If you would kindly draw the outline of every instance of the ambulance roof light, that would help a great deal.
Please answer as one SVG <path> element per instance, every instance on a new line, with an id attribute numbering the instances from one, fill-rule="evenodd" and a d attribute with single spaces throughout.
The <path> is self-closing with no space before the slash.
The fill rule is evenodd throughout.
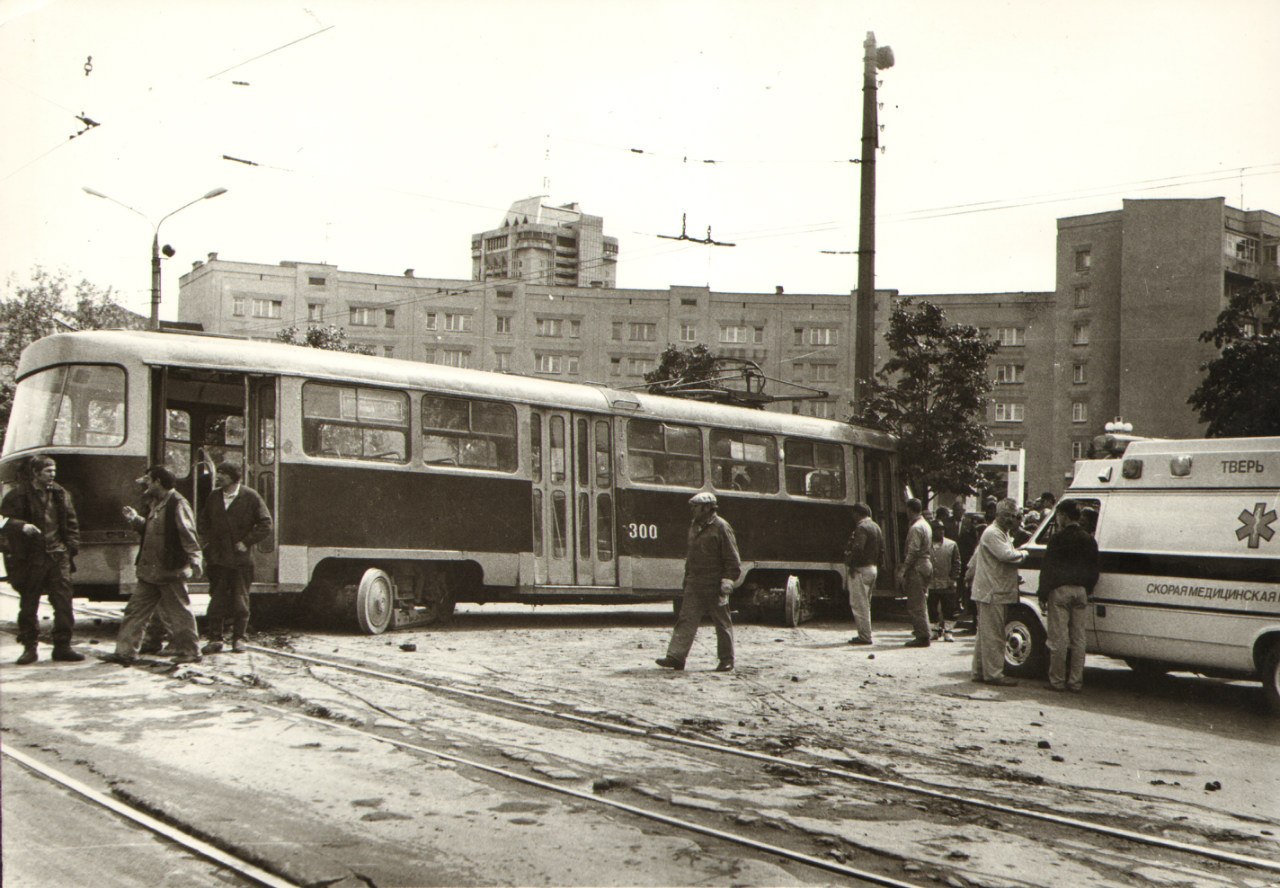
<path id="1" fill-rule="evenodd" d="M 1173 477 L 1185 477 L 1190 475 L 1193 462 L 1191 455 L 1181 455 L 1172 458 L 1170 461 L 1170 472 Z"/>
<path id="2" fill-rule="evenodd" d="M 1123 460 L 1122 466 L 1122 475 L 1125 479 L 1134 480 L 1141 478 L 1143 469 L 1143 463 L 1142 459 L 1130 458 Z"/>

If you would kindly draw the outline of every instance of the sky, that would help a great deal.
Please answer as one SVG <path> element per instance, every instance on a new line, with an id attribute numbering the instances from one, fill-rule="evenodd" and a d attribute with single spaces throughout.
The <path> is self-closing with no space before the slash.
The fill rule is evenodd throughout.
<path id="1" fill-rule="evenodd" d="M 335 0 L 0 0 L 0 282 L 23 284 L 37 265 L 114 289 L 120 302 L 145 315 L 149 302 L 151 237 L 164 216 L 159 238 L 177 252 L 164 262 L 162 318 L 176 318 L 178 277 L 208 253 L 248 262 L 317 261 L 353 271 L 468 279 L 471 234 L 497 227 L 513 200 L 545 193 L 550 204 L 578 203 L 619 240 L 618 285 L 630 289 L 699 284 L 730 292 L 838 293 L 856 289 L 861 119 L 863 41 L 870 30 L 897 62 L 880 73 L 881 152 L 877 158 L 877 286 L 915 294 L 1053 290 L 1057 218 L 1119 209 L 1124 198 L 1225 197 L 1229 205 L 1280 213 L 1280 116 L 1275 110 L 1280 4 L 1267 0 L 1078 0 L 1074 3 L 931 0 L 380 0 L 376 3 Z M 684 213 L 690 235 L 735 243 L 734 248 L 696 245 L 656 237 L 679 232 Z"/>

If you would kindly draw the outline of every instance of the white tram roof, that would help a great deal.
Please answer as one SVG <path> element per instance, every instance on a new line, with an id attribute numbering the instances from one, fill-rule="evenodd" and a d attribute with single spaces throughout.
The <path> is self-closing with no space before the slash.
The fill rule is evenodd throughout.
<path id="1" fill-rule="evenodd" d="M 1202 488 L 1255 488 L 1274 489 L 1280 486 L 1280 437 L 1254 437 L 1249 438 L 1183 439 L 1148 439 L 1131 441 L 1119 458 L 1083 460 L 1077 463 L 1070 490 Z M 1126 477 L 1123 465 L 1138 463 L 1129 470 L 1135 477 Z"/>
<path id="2" fill-rule="evenodd" d="M 215 336 L 141 331 L 87 331 L 52 335 L 37 341 L 24 350 L 19 362 L 18 378 L 49 364 L 76 362 L 119 363 L 133 359 L 145 364 L 233 372 L 253 372 L 419 389 L 589 412 L 606 412 L 728 427 L 768 434 L 785 434 L 853 443 L 880 449 L 893 449 L 896 440 L 889 433 L 825 419 L 717 404 L 594 385 L 459 368 L 414 361 L 317 349 L 280 343 Z"/>

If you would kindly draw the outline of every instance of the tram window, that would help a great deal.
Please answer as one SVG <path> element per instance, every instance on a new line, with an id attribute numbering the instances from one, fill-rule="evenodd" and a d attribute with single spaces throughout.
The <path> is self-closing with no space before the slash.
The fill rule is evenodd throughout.
<path id="1" fill-rule="evenodd" d="M 598 561 L 610 561 L 613 557 L 613 508 L 611 495 L 606 493 L 597 494 L 597 547 Z"/>
<path id="2" fill-rule="evenodd" d="M 164 445 L 163 462 L 178 478 L 185 478 L 189 475 L 191 467 L 191 440 L 190 415 L 188 411 L 170 408 L 165 411 Z"/>
<path id="3" fill-rule="evenodd" d="M 557 489 L 552 495 L 552 558 L 564 558 L 567 550 L 567 505 L 565 492 Z"/>
<path id="4" fill-rule="evenodd" d="M 591 527 L 589 518 L 590 496 L 587 492 L 579 492 L 577 521 L 579 528 L 579 546 L 578 551 L 581 557 L 588 558 L 591 546 Z"/>
<path id="5" fill-rule="evenodd" d="M 628 423 L 627 448 L 631 480 L 643 482 L 688 487 L 700 487 L 703 482 L 701 431 L 695 427 L 675 425 L 647 420 L 631 419 Z"/>
<path id="6" fill-rule="evenodd" d="M 776 493 L 778 489 L 776 447 L 773 437 L 742 432 L 714 429 L 710 435 L 712 474 L 712 485 L 718 489 L 771 493 Z"/>
<path id="7" fill-rule="evenodd" d="M 563 417 L 557 416 L 552 416 L 548 424 L 549 438 L 549 458 L 550 462 L 549 471 L 549 480 L 553 483 L 563 483 L 566 477 L 566 460 L 565 427 Z"/>
<path id="8" fill-rule="evenodd" d="M 513 472 L 516 468 L 516 411 L 511 405 L 440 396 L 424 395 L 422 400 L 423 458 L 427 465 L 443 465 Z"/>
<path id="9" fill-rule="evenodd" d="M 822 499 L 844 499 L 846 489 L 843 448 L 839 445 L 789 438 L 784 443 L 786 487 L 789 494 Z"/>
<path id="10" fill-rule="evenodd" d="M 529 458 L 532 463 L 530 473 L 535 485 L 543 479 L 543 418 L 540 413 L 529 413 Z"/>
<path id="11" fill-rule="evenodd" d="M 8 452 L 49 445 L 63 445 L 97 447 L 116 447 L 125 441 L 125 374 L 122 368 L 102 365 L 63 365 L 29 374 L 17 383 L 12 410 L 11 434 L 6 443 Z"/>
<path id="12" fill-rule="evenodd" d="M 540 489 L 534 488 L 533 493 L 533 523 L 532 527 L 533 537 L 533 548 L 535 556 L 542 557 L 544 553 L 543 530 L 543 495 Z"/>
<path id="13" fill-rule="evenodd" d="M 585 418 L 579 418 L 576 422 L 577 445 L 576 450 L 577 474 L 577 484 L 583 488 L 587 487 L 590 481 L 590 463 L 591 455 L 588 449 L 589 423 Z"/>
<path id="14" fill-rule="evenodd" d="M 612 450 L 610 428 L 608 421 L 600 420 L 595 423 L 595 483 L 597 487 L 606 488 L 612 486 Z"/>
<path id="15" fill-rule="evenodd" d="M 307 382 L 303 389 L 303 424 L 304 452 L 309 455 L 350 459 L 378 460 L 402 463 L 407 460 L 408 396 L 402 392 Z"/>

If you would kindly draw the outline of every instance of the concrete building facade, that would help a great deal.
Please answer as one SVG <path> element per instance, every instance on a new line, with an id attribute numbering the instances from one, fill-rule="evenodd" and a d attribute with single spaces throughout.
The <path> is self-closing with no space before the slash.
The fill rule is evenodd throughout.
<path id="1" fill-rule="evenodd" d="M 535 196 L 514 202 L 498 228 L 471 236 L 472 280 L 479 281 L 511 279 L 559 286 L 582 287 L 616 287 L 617 239 L 603 235 L 603 217 L 584 214 L 576 202 L 557 207 L 544 204 L 544 196 Z"/>

